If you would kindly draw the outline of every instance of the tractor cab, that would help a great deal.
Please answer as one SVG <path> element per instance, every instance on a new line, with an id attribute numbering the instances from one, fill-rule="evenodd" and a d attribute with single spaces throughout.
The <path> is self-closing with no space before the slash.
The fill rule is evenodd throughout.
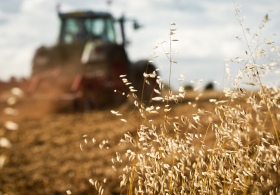
<path id="1" fill-rule="evenodd" d="M 90 40 L 100 39 L 106 42 L 112 43 L 116 43 L 116 34 L 114 26 L 115 21 L 113 17 L 109 13 L 97 12 L 88 11 L 84 12 L 58 13 L 61 24 L 60 33 L 58 38 L 58 42 L 62 44 L 71 44 L 77 42 L 86 42 Z"/>

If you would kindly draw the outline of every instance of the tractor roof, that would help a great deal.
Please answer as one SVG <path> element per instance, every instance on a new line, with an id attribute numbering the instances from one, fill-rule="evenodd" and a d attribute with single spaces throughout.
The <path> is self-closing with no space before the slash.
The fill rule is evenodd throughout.
<path id="1" fill-rule="evenodd" d="M 113 17 L 110 13 L 106 12 L 102 12 L 88 11 L 75 11 L 73 12 L 69 12 L 63 13 L 59 12 L 58 14 L 61 19 L 70 18 L 94 18 L 98 17 L 113 18 Z"/>

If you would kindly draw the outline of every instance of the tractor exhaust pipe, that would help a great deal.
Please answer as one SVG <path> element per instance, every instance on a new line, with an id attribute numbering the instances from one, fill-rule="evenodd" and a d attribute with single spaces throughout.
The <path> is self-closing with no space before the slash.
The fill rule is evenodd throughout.
<path id="1" fill-rule="evenodd" d="M 123 16 L 119 19 L 121 31 L 122 41 L 122 45 L 125 47 L 127 44 L 125 33 L 125 28 L 124 30 L 125 26 L 124 24 L 126 20 L 125 17 L 126 16 Z"/>

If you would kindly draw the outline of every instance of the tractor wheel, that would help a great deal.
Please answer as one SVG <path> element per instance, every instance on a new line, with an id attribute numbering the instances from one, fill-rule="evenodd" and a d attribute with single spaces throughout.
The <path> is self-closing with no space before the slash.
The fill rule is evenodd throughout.
<path id="1" fill-rule="evenodd" d="M 109 50 L 108 56 L 109 64 L 108 71 L 109 69 L 109 82 L 111 82 L 111 87 L 106 90 L 104 90 L 108 96 L 107 95 L 108 102 L 110 102 L 114 105 L 118 105 L 122 104 L 126 102 L 127 98 L 126 96 L 122 95 L 122 93 L 126 93 L 128 92 L 128 88 L 127 87 L 122 81 L 120 77 L 120 75 L 126 75 L 128 71 L 129 63 L 127 55 L 123 47 L 115 46 L 117 45 L 112 45 L 110 49 Z M 116 92 L 118 93 L 113 93 L 114 90 L 118 91 Z"/>
<path id="2" fill-rule="evenodd" d="M 144 78 L 144 73 L 150 74 L 157 70 L 156 69 L 154 65 L 150 63 L 146 60 L 140 60 L 142 61 L 137 61 L 132 67 L 132 83 L 134 87 L 137 91 L 136 94 L 138 97 L 138 99 L 144 103 L 149 103 L 154 96 L 156 95 L 154 91 L 154 89 L 158 88 L 158 86 L 156 80 L 156 76 L 155 78 L 147 77 L 149 78 Z"/>

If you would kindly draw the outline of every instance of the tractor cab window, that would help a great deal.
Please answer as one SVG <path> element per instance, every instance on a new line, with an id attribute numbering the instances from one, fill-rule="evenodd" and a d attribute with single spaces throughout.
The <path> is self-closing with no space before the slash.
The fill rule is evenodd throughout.
<path id="1" fill-rule="evenodd" d="M 76 41 L 81 40 L 86 36 L 85 34 L 85 30 L 84 30 L 82 22 L 78 19 L 72 18 L 68 18 L 70 19 L 66 19 L 63 23 L 62 36 L 62 41 L 65 43 L 72 43 Z"/>
<path id="2" fill-rule="evenodd" d="M 111 19 L 107 18 L 96 18 L 92 19 L 86 19 L 86 21 L 85 22 L 87 31 L 91 34 L 93 39 L 95 38 L 99 38 L 106 41 L 111 42 L 116 42 L 115 33 L 113 23 Z"/>
<path id="3" fill-rule="evenodd" d="M 116 37 L 114 27 L 113 20 L 109 18 L 103 18 L 99 17 L 101 18 L 68 18 L 63 20 L 62 22 L 62 26 L 60 40 L 64 43 L 70 44 L 74 42 L 91 40 L 92 39 L 101 39 L 105 41 L 115 43 L 116 41 Z"/>
<path id="4" fill-rule="evenodd" d="M 116 42 L 116 35 L 114 27 L 114 21 L 110 20 L 112 19 L 108 19 L 106 20 L 107 32 L 108 40 L 114 43 Z"/>

